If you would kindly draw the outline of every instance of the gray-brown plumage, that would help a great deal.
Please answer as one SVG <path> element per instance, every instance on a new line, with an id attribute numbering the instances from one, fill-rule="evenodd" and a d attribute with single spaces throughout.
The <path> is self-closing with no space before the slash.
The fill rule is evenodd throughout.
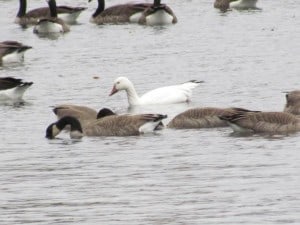
<path id="1" fill-rule="evenodd" d="M 276 133 L 286 133 L 300 131 L 300 121 L 298 117 L 289 113 L 279 112 L 238 112 L 231 115 L 226 115 L 220 116 L 220 119 L 227 121 L 234 131 L 239 132 L 251 132 Z"/>
<path id="2" fill-rule="evenodd" d="M 230 5 L 230 0 L 215 0 L 214 4 L 214 8 L 218 8 L 219 9 L 223 12 L 224 12 L 229 9 Z"/>
<path id="3" fill-rule="evenodd" d="M 131 3 L 115 5 L 107 8 L 105 10 L 105 0 L 98 0 L 98 6 L 96 10 L 90 19 L 90 22 L 97 24 L 114 23 L 121 23 L 136 22 L 137 24 L 139 16 L 136 18 L 131 17 L 136 14 L 141 13 L 148 7 L 152 5 L 153 4 L 147 3 L 141 3 L 135 4 Z M 90 3 L 93 0 L 89 0 Z"/>
<path id="4" fill-rule="evenodd" d="M 34 25 L 38 23 L 39 19 L 45 18 L 46 17 L 50 17 L 50 11 L 49 7 L 42 7 L 31 10 L 26 13 L 27 4 L 27 0 L 20 0 L 19 3 L 19 9 L 17 15 L 15 19 L 15 23 L 22 25 L 20 26 Z M 79 14 L 87 8 L 83 7 L 75 7 L 67 6 L 61 5 L 63 6 L 58 6 L 56 7 L 58 15 L 65 15 L 63 19 L 67 18 L 67 21 L 64 22 L 67 22 L 74 23 L 76 20 Z"/>
<path id="5" fill-rule="evenodd" d="M 53 110 L 54 114 L 56 115 L 58 119 L 60 119 L 66 116 L 69 116 L 77 118 L 80 122 L 83 127 L 91 121 L 96 120 L 97 118 L 97 111 L 89 107 L 79 105 L 65 104 L 64 104 L 56 106 Z"/>
<path id="6" fill-rule="evenodd" d="M 24 60 L 24 52 L 27 50 L 32 48 L 31 46 L 25 45 L 19 42 L 15 41 L 8 40 L 6 41 L 0 42 L 0 65 L 2 65 L 3 61 L 6 61 L 6 58 L 10 56 L 8 55 L 14 55 L 13 59 L 12 59 L 13 61 L 20 61 L 20 62 Z M 11 59 L 8 59 L 10 62 L 11 60 Z"/>
<path id="7" fill-rule="evenodd" d="M 286 103 L 284 108 L 284 112 L 291 113 L 295 115 L 300 115 L 300 90 L 297 90 L 289 92 L 286 95 Z"/>
<path id="8" fill-rule="evenodd" d="M 219 116 L 228 115 L 230 115 L 236 112 L 241 111 L 247 111 L 246 109 L 238 108 L 225 108 L 205 107 L 201 107 L 197 108 L 189 109 L 179 114 L 172 119 L 167 126 L 170 128 L 181 129 L 211 128 L 216 127 L 224 127 L 229 125 L 224 121 L 219 118 Z"/>
<path id="9" fill-rule="evenodd" d="M 100 119 L 91 122 L 87 125 L 85 127 L 81 126 L 80 122 L 75 118 L 70 116 L 64 117 L 57 121 L 56 123 L 50 124 L 46 130 L 46 138 L 53 138 L 59 134 L 67 125 L 71 125 L 70 134 L 71 138 L 76 138 L 84 136 L 128 136 L 139 135 L 148 132 L 154 131 L 155 127 L 159 124 L 161 120 L 167 117 L 166 115 L 154 114 L 141 114 L 137 115 L 114 115 L 106 116 Z"/>

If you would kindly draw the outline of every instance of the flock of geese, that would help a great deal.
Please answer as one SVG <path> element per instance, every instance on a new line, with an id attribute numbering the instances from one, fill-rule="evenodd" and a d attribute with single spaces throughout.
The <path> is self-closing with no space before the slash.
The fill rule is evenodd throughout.
<path id="1" fill-rule="evenodd" d="M 189 109 L 177 115 L 167 125 L 162 122 L 168 116 L 161 114 L 128 114 L 118 115 L 108 108 L 104 108 L 99 111 L 83 106 L 66 104 L 56 106 L 53 110 L 58 120 L 47 127 L 45 136 L 50 139 L 54 138 L 63 130 L 70 131 L 70 138 L 80 138 L 84 136 L 123 136 L 138 135 L 167 128 L 174 129 L 191 129 L 210 128 L 230 126 L 234 132 L 256 132 L 276 134 L 283 134 L 300 131 L 300 91 L 296 90 L 286 94 L 286 103 L 283 112 L 269 112 L 257 111 L 241 108 L 225 108 L 201 107 Z M 98 0 L 98 6 L 89 21 L 96 24 L 135 23 L 146 25 L 164 25 L 177 23 L 177 18 L 170 7 L 159 0 L 155 0 L 151 3 L 132 3 L 116 5 L 105 8 L 105 0 Z M 26 12 L 27 4 L 26 0 L 20 0 L 19 9 L 15 22 L 24 27 L 33 26 L 33 32 L 38 34 L 61 33 L 70 31 L 70 25 L 74 23 L 85 7 L 56 6 L 56 0 L 47 0 L 48 7 L 39 8 Z M 191 101 L 192 91 L 204 81 L 193 80 L 180 84 L 157 88 L 139 96 L 135 89 L 134 85 L 127 77 L 119 77 L 114 81 L 110 96 L 120 91 L 126 91 L 129 107 L 146 105 L 173 104 Z M 10 77 L 2 77 L 0 81 L 0 100 L 17 102 L 22 100 L 24 93 L 33 83 Z M 24 61 L 24 52 L 32 47 L 16 41 L 2 41 L 0 45 L 0 65 Z M 219 9 L 223 12 L 233 9 L 257 9 L 256 4 L 257 0 L 215 0 L 214 7 Z"/>

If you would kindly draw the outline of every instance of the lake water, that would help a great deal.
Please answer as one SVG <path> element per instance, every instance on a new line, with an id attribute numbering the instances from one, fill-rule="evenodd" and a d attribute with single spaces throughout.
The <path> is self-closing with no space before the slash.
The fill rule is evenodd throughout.
<path id="1" fill-rule="evenodd" d="M 233 134 L 230 128 L 191 130 L 172 130 L 166 129 L 156 133 L 137 137 L 86 137 L 79 141 L 70 140 L 68 134 L 62 133 L 57 140 L 44 139 L 46 127 L 57 119 L 52 112 L 52 106 L 64 103 L 84 105 L 97 109 L 108 107 L 120 113 L 154 112 L 168 114 L 167 122 L 177 114 L 189 108 L 201 106 L 227 107 L 232 106 L 268 111 L 282 111 L 285 103 L 285 92 L 300 88 L 300 0 L 260 0 L 257 5 L 264 10 L 258 11 L 231 11 L 224 14 L 213 8 L 213 0 L 174 0 L 164 1 L 172 7 L 178 18 L 177 25 L 158 27 L 149 27 L 131 24 L 98 26 L 88 22 L 97 4 L 95 0 L 89 4 L 85 1 L 76 1 L 77 5 L 89 7 L 78 19 L 78 24 L 71 26 L 71 32 L 56 38 L 42 38 L 32 33 L 32 27 L 24 29 L 13 23 L 18 7 L 18 0 L 0 0 L 0 14 L 1 40 L 17 40 L 34 47 L 25 54 L 25 63 L 18 66 L 0 68 L 0 77 L 11 76 L 35 82 L 24 96 L 25 104 L 18 106 L 0 104 L 1 125 L 0 150 L 0 224 L 103 224 L 108 225 L 173 224 L 204 225 L 237 224 L 300 224 L 300 149 L 299 133 L 281 136 L 250 135 L 242 136 Z M 114 78 L 127 75 L 135 84 L 139 94 L 157 87 L 181 83 L 192 79 L 206 81 L 195 89 L 191 103 L 157 107 L 146 107 L 129 110 L 126 96 L 124 91 L 108 98 Z M 36 8 L 47 3 L 35 0 L 29 3 L 27 8 Z M 74 5 L 75 1 L 58 0 L 58 4 Z M 107 5 L 119 4 L 122 0 L 110 0 Z"/>

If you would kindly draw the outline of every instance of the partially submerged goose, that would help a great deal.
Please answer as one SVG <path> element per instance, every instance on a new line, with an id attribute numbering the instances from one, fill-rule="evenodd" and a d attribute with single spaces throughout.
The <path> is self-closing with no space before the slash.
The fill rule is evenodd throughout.
<path id="1" fill-rule="evenodd" d="M 205 128 L 224 127 L 228 126 L 227 122 L 218 118 L 221 116 L 227 115 L 231 115 L 234 113 L 241 111 L 248 111 L 248 110 L 240 108 L 225 108 L 205 107 L 198 107 L 200 108 L 195 108 L 189 109 L 179 114 L 172 119 L 167 126 L 167 127 L 177 129 L 188 129 Z"/>
<path id="2" fill-rule="evenodd" d="M 162 25 L 173 24 L 177 23 L 177 18 L 171 8 L 165 4 L 161 4 L 161 0 L 154 0 L 154 3 L 143 12 L 142 15 L 139 20 L 139 24 L 148 25 L 152 26 L 155 25 Z"/>
<path id="3" fill-rule="evenodd" d="M 23 26 L 30 25 L 34 25 L 38 23 L 39 19 L 46 17 L 50 17 L 50 12 L 49 7 L 42 7 L 31 10 L 26 13 L 27 4 L 27 0 L 20 0 L 19 3 L 19 9 L 17 15 L 14 22 Z M 56 9 L 57 9 L 58 17 L 64 20 L 65 22 L 70 23 L 75 23 L 79 15 L 82 11 L 86 9 L 85 7 L 79 7 L 61 6 L 57 6 Z"/>
<path id="4" fill-rule="evenodd" d="M 290 113 L 296 115 L 300 115 L 300 90 L 297 90 L 289 92 L 286 95 L 286 104 L 284 108 L 284 112 Z"/>
<path id="5" fill-rule="evenodd" d="M 192 92 L 193 89 L 204 81 L 199 81 L 193 80 L 177 85 L 163 87 L 155 89 L 146 93 L 140 97 L 138 95 L 136 91 L 132 82 L 128 78 L 124 77 L 118 77 L 114 82 L 112 90 L 110 96 L 118 92 L 118 91 L 125 90 L 127 94 L 128 102 L 130 106 L 142 105 L 165 104 L 170 104 L 187 102 L 191 100 Z"/>
<path id="6" fill-rule="evenodd" d="M 240 10 L 258 9 L 260 9 L 256 7 L 257 0 L 215 0 L 214 5 L 214 7 L 219 9 L 224 12 L 228 9 L 230 8 Z"/>
<path id="7" fill-rule="evenodd" d="M 0 78 L 0 101 L 7 101 L 18 102 L 23 100 L 23 96 L 25 91 L 34 83 L 32 82 L 24 82 L 20 79 L 18 79 L 10 77 L 3 77 L 5 78 Z"/>
<path id="8" fill-rule="evenodd" d="M 131 3 L 115 5 L 107 8 L 105 10 L 105 0 L 98 0 L 98 6 L 96 10 L 90 19 L 90 22 L 93 23 L 98 24 L 113 23 L 117 24 L 118 23 L 129 23 L 127 22 L 137 23 L 142 13 L 146 8 L 151 6 L 153 4 L 145 3 L 141 3 L 135 4 Z M 89 0 L 90 3 L 93 0 Z"/>
<path id="9" fill-rule="evenodd" d="M 2 41 L 4 42 L 0 42 L 0 65 L 2 65 L 12 63 L 20 63 L 24 61 L 24 55 L 25 51 L 32 48 L 32 47 L 27 45 L 23 45 L 22 43 L 14 41 Z"/>
<path id="10" fill-rule="evenodd" d="M 161 120 L 167 117 L 166 115 L 156 114 L 140 114 L 138 115 L 116 115 L 106 116 L 102 118 L 92 122 L 84 127 L 82 127 L 79 121 L 75 117 L 67 116 L 62 118 L 56 122 L 49 125 L 46 130 L 46 137 L 50 139 L 55 138 L 68 124 L 71 127 L 70 132 L 70 138 L 80 138 L 84 136 L 131 136 L 138 135 L 146 133 L 153 132 L 158 124 L 162 121 Z"/>
<path id="11" fill-rule="evenodd" d="M 38 22 L 34 27 L 34 33 L 40 34 L 59 33 L 64 33 L 70 31 L 70 30 L 67 24 L 61 19 L 57 17 L 56 1 L 54 0 L 47 0 L 49 6 L 50 12 L 50 17 L 46 17 L 39 20 Z"/>
<path id="12" fill-rule="evenodd" d="M 252 132 L 277 134 L 282 134 L 292 132 L 300 131 L 300 119 L 296 116 L 289 113 L 279 112 L 257 112 L 251 111 L 249 112 L 238 112 L 231 115 L 226 115 L 220 116 L 220 119 L 228 122 L 228 123 L 235 132 Z"/>

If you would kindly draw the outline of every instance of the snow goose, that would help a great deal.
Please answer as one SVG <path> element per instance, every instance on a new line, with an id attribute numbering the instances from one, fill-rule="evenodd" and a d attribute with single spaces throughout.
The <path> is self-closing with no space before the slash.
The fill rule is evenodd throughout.
<path id="1" fill-rule="evenodd" d="M 128 78 L 124 77 L 118 77 L 114 82 L 112 90 L 110 96 L 116 93 L 121 90 L 125 90 L 127 94 L 128 102 L 130 106 L 142 105 L 165 104 L 170 104 L 186 102 L 190 101 L 192 94 L 192 90 L 204 81 L 191 80 L 182 84 L 170 86 L 163 87 L 155 89 L 146 93 L 140 97 L 138 95 L 136 91 L 132 82 Z"/>
<path id="2" fill-rule="evenodd" d="M 284 108 L 284 112 L 291 113 L 295 115 L 300 115 L 300 90 L 297 90 L 289 92 L 286 95 L 286 103 Z"/>
<path id="3" fill-rule="evenodd" d="M 256 7 L 257 0 L 215 0 L 214 5 L 214 7 L 219 9 L 224 12 L 228 9 L 230 8 L 240 10 L 256 9 L 260 9 Z"/>
<path id="4" fill-rule="evenodd" d="M 20 63 L 24 61 L 24 55 L 25 51 L 32 48 L 32 47 L 27 45 L 23 45 L 22 43 L 14 41 L 2 41 L 4 42 L 0 42 L 0 65 L 3 65 L 13 63 Z"/>
<path id="5" fill-rule="evenodd" d="M 105 9 L 105 0 L 98 0 L 98 6 L 96 10 L 91 17 L 90 20 L 91 23 L 99 24 L 112 23 L 129 23 L 127 22 L 137 23 L 142 13 L 146 8 L 151 6 L 153 4 L 147 3 L 143 3 L 135 4 L 131 3 L 115 5 Z M 89 0 L 90 3 L 93 0 Z"/>
<path id="6" fill-rule="evenodd" d="M 21 102 L 25 91 L 34 83 L 32 82 L 24 82 L 20 79 L 18 79 L 10 77 L 3 77 L 5 78 L 0 78 L 0 101 L 4 101 Z"/>
<path id="7" fill-rule="evenodd" d="M 249 132 L 265 133 L 278 134 L 282 134 L 292 132 L 300 131 L 300 118 L 292 114 L 283 112 L 259 112 L 251 111 L 249 112 L 238 112 L 231 115 L 223 115 L 219 117 L 222 120 L 227 121 L 230 126 L 234 132 L 242 132 L 240 133 Z"/>
<path id="8" fill-rule="evenodd" d="M 197 107 L 199 108 L 195 108 L 189 109 L 177 115 L 169 122 L 167 126 L 168 128 L 181 129 L 190 129 L 203 128 L 224 127 L 229 125 L 225 121 L 220 119 L 219 116 L 230 115 L 231 115 L 236 112 L 241 111 L 248 111 L 248 110 L 240 108 L 226 108 L 204 107 Z"/>
<path id="9" fill-rule="evenodd" d="M 65 127 L 65 126 L 70 125 L 70 138 L 80 138 L 84 136 L 131 136 L 138 135 L 146 133 L 153 132 L 162 119 L 166 118 L 166 115 L 156 114 L 140 114 L 138 115 L 116 115 L 106 116 L 100 119 L 93 121 L 84 127 L 82 127 L 79 121 L 75 117 L 67 116 L 62 118 L 56 122 L 49 125 L 46 130 L 46 138 L 52 139 L 56 137 Z"/>
<path id="10" fill-rule="evenodd" d="M 177 18 L 171 8 L 165 4 L 161 4 L 161 0 L 154 0 L 154 3 L 149 7 L 147 7 L 142 14 L 138 22 L 140 24 L 153 26 L 154 25 L 161 25 L 174 24 L 178 22 Z"/>
<path id="11" fill-rule="evenodd" d="M 22 26 L 33 25 L 37 24 L 39 19 L 50 16 L 50 12 L 49 7 L 42 7 L 31 10 L 30 11 L 26 13 L 27 4 L 27 0 L 19 0 L 19 9 L 17 15 L 15 19 L 15 23 L 19 24 Z M 56 7 L 57 9 L 58 17 L 64 20 L 65 22 L 70 23 L 75 23 L 79 15 L 82 11 L 86 9 L 85 7 L 80 7 L 62 6 L 58 6 Z"/>
<path id="12" fill-rule="evenodd" d="M 34 26 L 33 32 L 39 34 L 43 34 L 60 33 L 64 33 L 70 31 L 70 30 L 67 24 L 61 19 L 57 17 L 56 1 L 54 0 L 47 0 L 49 6 L 50 12 L 50 17 L 44 17 L 46 18 L 39 19 L 38 23 Z"/>

